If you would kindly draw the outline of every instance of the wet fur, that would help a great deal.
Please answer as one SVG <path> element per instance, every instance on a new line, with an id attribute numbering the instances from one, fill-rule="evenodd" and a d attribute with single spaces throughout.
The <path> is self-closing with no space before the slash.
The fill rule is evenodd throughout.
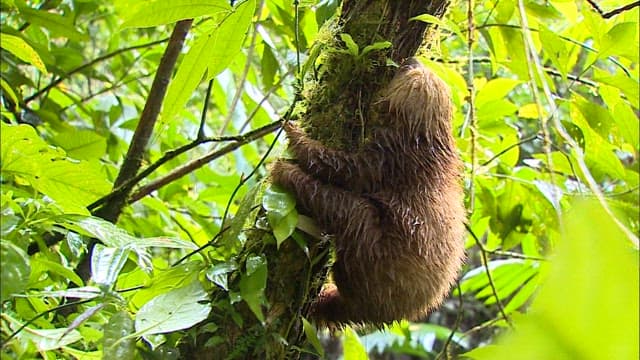
<path id="1" fill-rule="evenodd" d="M 461 165 L 451 133 L 452 106 L 448 89 L 444 82 L 415 60 L 411 59 L 400 68 L 376 104 L 383 108 L 385 125 L 373 132 L 368 142 L 358 152 L 347 152 L 329 148 L 309 137 L 299 128 L 289 123 L 284 126 L 296 161 L 279 160 L 272 169 L 273 181 L 295 194 L 300 211 L 313 216 L 322 229 L 335 237 L 336 259 L 332 269 L 334 284 L 326 284 L 312 308 L 310 316 L 319 326 L 333 326 L 348 323 L 368 323 L 379 324 L 401 319 L 417 319 L 439 305 L 450 289 L 464 258 L 463 240 L 464 222 L 463 194 L 460 177 Z"/>

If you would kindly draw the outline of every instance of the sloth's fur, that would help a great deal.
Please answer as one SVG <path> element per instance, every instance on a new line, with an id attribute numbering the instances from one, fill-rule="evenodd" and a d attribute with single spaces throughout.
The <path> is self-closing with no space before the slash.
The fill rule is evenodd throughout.
<path id="1" fill-rule="evenodd" d="M 444 82 L 414 59 L 409 59 L 398 71 L 375 105 L 382 107 L 383 126 L 373 131 L 369 139 L 359 151 L 350 152 L 332 149 L 309 137 L 299 128 L 289 123 L 285 127 L 295 161 L 279 160 L 272 169 L 273 182 L 293 192 L 301 212 L 311 215 L 326 233 L 334 235 L 336 259 L 332 269 L 334 284 L 326 284 L 308 314 L 319 326 L 332 326 L 350 323 L 382 324 L 405 318 L 416 319 L 425 315 L 440 304 L 454 282 L 464 258 L 463 239 L 465 213 L 460 175 L 461 165 L 451 133 L 452 106 L 448 89 Z"/>

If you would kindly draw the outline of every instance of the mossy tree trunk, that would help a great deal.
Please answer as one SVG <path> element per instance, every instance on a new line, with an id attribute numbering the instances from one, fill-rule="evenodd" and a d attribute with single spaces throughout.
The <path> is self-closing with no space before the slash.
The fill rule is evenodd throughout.
<path id="1" fill-rule="evenodd" d="M 449 1 L 441 0 L 343 0 L 341 15 L 334 25 L 325 44 L 318 44 L 321 48 L 313 68 L 305 78 L 301 112 L 297 117 L 311 135 L 329 146 L 354 150 L 366 135 L 368 124 L 365 119 L 376 118 L 371 110 L 372 101 L 378 92 L 390 79 L 394 72 L 394 67 L 388 65 L 388 58 L 396 63 L 414 55 L 425 40 L 427 24 L 409 19 L 422 13 L 442 17 Z M 265 293 L 264 322 L 259 321 L 243 300 L 227 307 L 219 304 L 229 303 L 227 293 L 213 293 L 214 308 L 209 321 L 195 328 L 194 342 L 181 347 L 182 357 L 192 359 L 267 359 L 296 358 L 299 354 L 295 347 L 304 347 L 304 332 L 301 319 L 326 277 L 329 242 L 309 239 L 306 253 L 296 241 L 288 239 L 277 248 L 272 236 L 260 229 L 250 233 L 243 250 L 237 274 L 232 274 L 230 288 L 238 289 L 242 274 L 247 268 L 243 260 L 256 255 L 266 259 L 268 271 Z M 359 57 L 336 49 L 346 49 L 341 34 L 349 34 L 360 50 L 371 44 L 387 41 L 391 43 L 391 47 L 369 52 Z M 211 332 L 213 323 L 218 330 Z"/>

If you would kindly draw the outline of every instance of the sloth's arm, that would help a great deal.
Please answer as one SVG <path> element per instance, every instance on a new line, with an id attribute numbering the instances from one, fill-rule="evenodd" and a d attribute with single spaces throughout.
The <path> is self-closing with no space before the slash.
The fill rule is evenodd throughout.
<path id="1" fill-rule="evenodd" d="M 390 147 L 377 146 L 373 144 L 368 144 L 365 149 L 355 152 L 348 152 L 327 147 L 317 140 L 309 138 L 303 130 L 289 122 L 285 127 L 289 140 L 289 147 L 302 169 L 326 182 L 337 185 L 358 184 L 368 184 L 379 183 L 391 175 L 394 154 L 390 153 Z"/>
<path id="2" fill-rule="evenodd" d="M 336 242 L 356 240 L 370 242 L 373 246 L 382 234 L 380 223 L 381 216 L 380 209 L 369 199 L 329 184 L 324 183 L 306 173 L 299 165 L 279 159 L 273 166 L 271 173 L 273 182 L 292 192 L 298 204 L 304 212 L 308 212 L 321 226 L 327 232 L 337 234 Z M 367 231 L 366 235 L 362 233 L 363 229 Z M 345 244 L 343 248 L 350 246 Z"/>

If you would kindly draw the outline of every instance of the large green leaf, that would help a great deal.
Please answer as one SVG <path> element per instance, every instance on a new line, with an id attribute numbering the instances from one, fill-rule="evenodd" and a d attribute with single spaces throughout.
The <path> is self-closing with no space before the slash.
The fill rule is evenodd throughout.
<path id="1" fill-rule="evenodd" d="M 184 287 L 172 290 L 164 294 L 158 295 L 143 306 L 136 315 L 135 324 L 135 328 L 138 335 L 146 335 L 166 333 L 188 328 L 207 318 L 211 308 L 208 297 L 199 281 L 195 280 L 188 285 Z"/>
<path id="2" fill-rule="evenodd" d="M 266 190 L 263 197 L 263 206 L 267 211 L 267 216 L 278 246 L 294 232 L 298 221 L 298 214 L 295 208 L 296 203 L 294 197 L 289 193 L 272 184 Z"/>
<path id="3" fill-rule="evenodd" d="M 18 6 L 20 12 L 28 22 L 40 26 L 48 31 L 54 36 L 65 37 L 71 40 L 80 41 L 84 41 L 89 40 L 89 35 L 79 32 L 74 26 L 72 17 L 64 16 L 54 13 L 41 10 L 36 10 L 27 6 Z"/>
<path id="4" fill-rule="evenodd" d="M 264 291 L 266 287 L 267 275 L 267 260 L 262 256 L 250 256 L 246 262 L 246 272 L 242 274 L 239 285 L 240 289 L 240 295 L 252 311 L 260 321 L 264 321 L 264 315 L 261 307 L 265 300 L 264 297 Z"/>
<path id="5" fill-rule="evenodd" d="M 355 331 L 351 327 L 347 327 L 344 333 L 344 340 L 343 344 L 344 352 L 344 360 L 368 360 L 368 356 L 364 347 L 360 341 L 360 339 Z"/>
<path id="6" fill-rule="evenodd" d="M 60 132 L 54 136 L 52 140 L 54 144 L 63 148 L 68 156 L 75 159 L 84 160 L 96 160 L 105 155 L 107 146 L 106 139 L 95 132 L 90 130 L 74 130 L 72 131 Z"/>
<path id="7" fill-rule="evenodd" d="M 209 16 L 231 11 L 228 0 L 173 0 L 169 1 L 163 0 L 153 0 L 139 5 L 135 8 L 137 11 L 130 12 L 122 11 L 124 15 L 124 22 L 121 26 L 122 28 L 137 27 L 149 27 L 173 23 L 180 20 L 194 18 L 202 16 Z M 128 4 L 123 3 L 123 7 Z"/>
<path id="8" fill-rule="evenodd" d="M 3 302 L 11 297 L 11 294 L 21 293 L 27 286 L 31 269 L 28 256 L 23 250 L 3 238 L 0 242 L 0 270 L 1 274 L 0 289 L 0 302 Z"/>
<path id="9" fill-rule="evenodd" d="M 30 182 L 34 188 L 56 201 L 66 212 L 86 214 L 88 213 L 84 207 L 107 193 L 111 188 L 111 184 L 106 180 L 99 164 L 95 162 L 73 161 L 67 158 L 62 150 L 51 147 L 40 138 L 32 127 L 26 125 L 10 126 L 2 122 L 1 127 L 1 145 L 0 172 L 18 176 Z"/>
<path id="10" fill-rule="evenodd" d="M 43 73 L 47 73 L 47 70 L 42 60 L 36 51 L 27 43 L 23 39 L 19 37 L 3 33 L 0 33 L 0 37 L 2 38 L 2 42 L 0 42 L 0 47 L 1 47 L 14 55 L 21 60 L 33 65 Z"/>
<path id="11" fill-rule="evenodd" d="M 232 14 L 217 20 L 216 24 L 203 24 L 204 31 L 197 33 L 193 44 L 181 62 L 176 73 L 169 86 L 161 114 L 162 122 L 169 122 L 177 112 L 182 109 L 202 79 L 206 69 L 208 79 L 212 78 L 226 68 L 240 50 L 255 9 L 255 0 L 249 0 L 238 6 Z"/>
<path id="12" fill-rule="evenodd" d="M 106 360 L 113 359 L 125 360 L 134 359 L 136 353 L 135 348 L 135 338 L 131 337 L 126 337 L 133 333 L 134 329 L 134 323 L 127 311 L 119 311 L 113 314 L 104 328 L 103 345 L 103 355 L 102 359 Z"/>

